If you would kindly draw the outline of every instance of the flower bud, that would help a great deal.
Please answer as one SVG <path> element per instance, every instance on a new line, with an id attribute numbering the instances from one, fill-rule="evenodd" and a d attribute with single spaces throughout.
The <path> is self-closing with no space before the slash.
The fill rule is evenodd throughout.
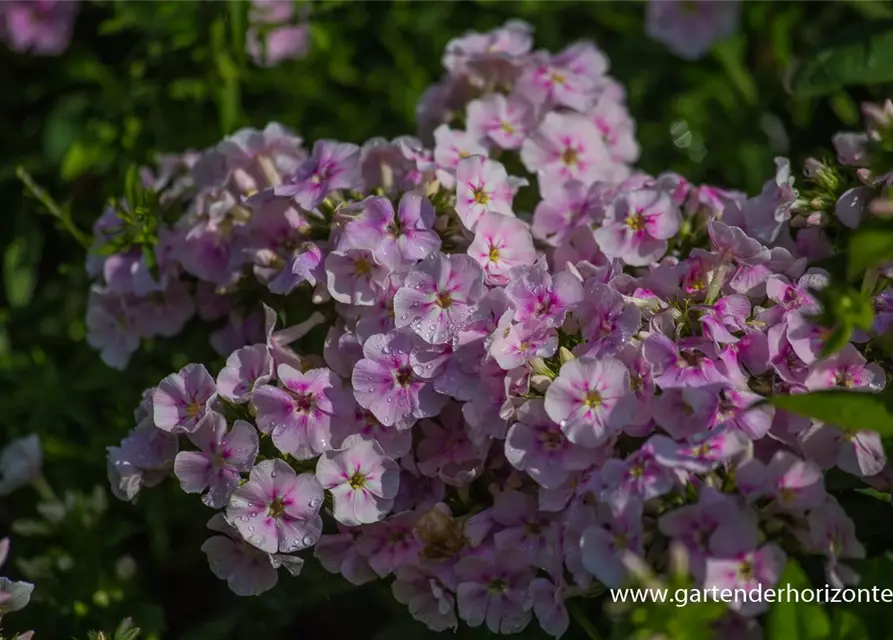
<path id="1" fill-rule="evenodd" d="M 874 177 L 870 169 L 864 168 L 859 168 L 856 172 L 857 178 L 864 184 L 869 186 L 874 184 Z"/>
<path id="2" fill-rule="evenodd" d="M 549 368 L 542 357 L 535 357 L 530 360 L 529 364 L 532 372 L 535 374 L 540 376 L 553 377 L 554 373 Z"/>
<path id="3" fill-rule="evenodd" d="M 866 121 L 866 126 L 869 131 L 875 130 L 876 131 L 887 129 L 893 121 L 893 103 L 888 99 L 884 102 L 883 106 L 868 102 L 862 103 L 861 108 L 864 117 Z"/>
<path id="4" fill-rule="evenodd" d="M 575 355 L 569 350 L 565 347 L 559 347 L 559 359 L 562 364 L 565 364 L 576 358 Z"/>
<path id="5" fill-rule="evenodd" d="M 893 200 L 885 197 L 879 197 L 871 201 L 869 205 L 869 211 L 874 215 L 883 218 L 888 218 L 893 216 Z"/>
<path id="6" fill-rule="evenodd" d="M 535 375 L 530 377 L 530 386 L 535 390 L 542 393 L 545 393 L 552 381 L 551 377 L 543 375 Z"/>

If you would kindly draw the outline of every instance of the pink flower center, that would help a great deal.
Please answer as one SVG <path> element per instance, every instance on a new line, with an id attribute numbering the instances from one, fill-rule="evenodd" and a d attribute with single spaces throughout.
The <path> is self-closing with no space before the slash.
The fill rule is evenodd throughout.
<path id="1" fill-rule="evenodd" d="M 367 259 L 363 258 L 358 258 L 354 263 L 354 270 L 356 275 L 361 276 L 365 276 L 371 274 L 371 264 Z"/>
<path id="2" fill-rule="evenodd" d="M 358 470 L 353 473 L 348 480 L 348 483 L 351 489 L 358 490 L 362 489 L 366 482 L 367 477 Z"/>
<path id="3" fill-rule="evenodd" d="M 578 154 L 577 150 L 571 147 L 567 147 L 561 154 L 561 159 L 564 164 L 570 166 L 576 165 L 579 161 Z"/>
<path id="4" fill-rule="evenodd" d="M 396 381 L 399 386 L 404 387 L 408 386 L 412 380 L 414 376 L 413 372 L 411 368 L 407 366 L 400 368 L 397 373 L 396 377 Z"/>
<path id="5" fill-rule="evenodd" d="M 835 385 L 838 386 L 850 388 L 850 387 L 854 386 L 854 382 L 852 374 L 848 371 L 844 370 L 842 371 L 838 371 L 835 375 Z"/>
<path id="6" fill-rule="evenodd" d="M 552 71 L 549 77 L 549 79 L 553 85 L 563 85 L 567 82 L 565 76 L 558 72 Z"/>
<path id="7" fill-rule="evenodd" d="M 201 405 L 198 401 L 194 401 L 186 407 L 186 411 L 187 417 L 191 419 L 196 417 L 200 413 L 201 409 Z"/>
<path id="8" fill-rule="evenodd" d="M 690 453 L 693 457 L 700 458 L 707 458 L 711 451 L 710 445 L 706 443 L 701 444 L 696 446 L 691 449 Z"/>
<path id="9" fill-rule="evenodd" d="M 642 462 L 635 462 L 630 468 L 628 474 L 631 478 L 637 479 L 643 477 L 645 474 L 645 464 Z"/>
<path id="10" fill-rule="evenodd" d="M 554 451 L 562 448 L 562 439 L 559 433 L 551 430 L 546 430 L 541 432 L 540 437 L 540 444 L 543 449 L 549 451 Z"/>
<path id="11" fill-rule="evenodd" d="M 443 309 L 447 309 L 451 307 L 452 303 L 453 303 L 451 295 L 449 292 L 442 292 L 438 293 L 435 301 L 435 305 Z"/>
<path id="12" fill-rule="evenodd" d="M 529 522 L 524 525 L 525 532 L 531 536 L 537 536 L 541 535 L 542 531 L 542 525 L 538 522 Z"/>
<path id="13" fill-rule="evenodd" d="M 284 504 L 281 498 L 276 498 L 269 504 L 268 509 L 268 516 L 272 518 L 277 518 L 281 517 L 284 512 Z"/>
<path id="14" fill-rule="evenodd" d="M 501 121 L 500 127 L 503 132 L 508 135 L 515 135 L 516 131 L 515 127 L 510 123 L 506 121 Z"/>
<path id="15" fill-rule="evenodd" d="M 495 579 L 490 581 L 487 585 L 487 589 L 490 593 L 495 595 L 500 594 L 507 590 L 508 585 L 506 581 L 502 579 Z"/>
<path id="16" fill-rule="evenodd" d="M 295 406 L 297 411 L 307 413 L 312 409 L 314 404 L 313 399 L 313 394 L 299 394 L 296 399 Z"/>
<path id="17" fill-rule="evenodd" d="M 500 257 L 500 251 L 497 246 L 491 245 L 488 254 L 488 258 L 490 262 L 495 262 L 499 261 Z"/>
<path id="18" fill-rule="evenodd" d="M 479 188 L 474 190 L 474 201 L 479 204 L 485 205 L 489 202 L 490 198 L 489 196 L 483 188 Z"/>
<path id="19" fill-rule="evenodd" d="M 738 571 L 739 578 L 743 581 L 748 582 L 754 579 L 755 575 L 755 570 L 754 563 L 750 560 L 744 560 L 739 564 Z"/>
<path id="20" fill-rule="evenodd" d="M 645 229 L 646 222 L 644 217 L 641 211 L 627 217 L 624 223 L 633 231 L 641 231 Z"/>
<path id="21" fill-rule="evenodd" d="M 591 390 L 586 393 L 584 400 L 584 405 L 589 408 L 592 409 L 596 408 L 602 405 L 603 399 L 600 393 L 596 390 Z"/>

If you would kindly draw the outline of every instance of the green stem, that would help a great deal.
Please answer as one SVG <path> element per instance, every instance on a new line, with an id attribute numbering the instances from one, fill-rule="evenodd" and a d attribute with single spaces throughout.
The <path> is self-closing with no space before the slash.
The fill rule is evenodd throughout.
<path id="1" fill-rule="evenodd" d="M 571 617 L 586 633 L 590 640 L 602 640 L 601 635 L 590 620 L 586 616 L 576 602 L 570 600 L 565 603 Z"/>
<path id="2" fill-rule="evenodd" d="M 21 165 L 16 168 L 16 175 L 26 188 L 37 200 L 43 204 L 46 210 L 50 215 L 58 220 L 75 239 L 75 240 L 85 248 L 89 249 L 92 243 L 91 238 L 74 224 L 69 213 L 65 212 L 53 199 L 50 195 L 35 182 L 32 177 Z"/>
<path id="3" fill-rule="evenodd" d="M 32 484 L 43 501 L 47 502 L 58 502 L 58 499 L 53 489 L 44 476 L 41 474 L 32 479 Z"/>
<path id="4" fill-rule="evenodd" d="M 861 293 L 866 296 L 871 296 L 877 284 L 879 277 L 879 271 L 877 267 L 869 267 L 864 275 L 861 289 Z"/>
<path id="5" fill-rule="evenodd" d="M 718 297 L 724 283 L 730 264 L 724 261 L 714 272 L 710 282 L 707 294 L 707 304 L 713 304 Z"/>

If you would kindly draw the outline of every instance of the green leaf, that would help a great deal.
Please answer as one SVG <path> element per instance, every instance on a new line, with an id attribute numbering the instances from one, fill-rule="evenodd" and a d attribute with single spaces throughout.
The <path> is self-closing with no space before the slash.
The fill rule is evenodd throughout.
<path id="1" fill-rule="evenodd" d="M 850 338 L 852 334 L 852 328 L 849 324 L 844 324 L 835 329 L 830 336 L 826 338 L 825 342 L 822 348 L 821 357 L 827 357 L 843 349 L 846 345 L 850 343 Z"/>
<path id="2" fill-rule="evenodd" d="M 44 153 L 51 162 L 56 163 L 62 160 L 68 150 L 78 137 L 79 131 L 84 127 L 81 121 L 83 112 L 87 105 L 86 97 L 78 95 L 60 102 L 49 115 L 43 131 L 43 143 Z"/>
<path id="3" fill-rule="evenodd" d="M 3 277 L 6 296 L 9 306 L 15 308 L 22 308 L 30 302 L 36 286 L 36 268 L 41 254 L 41 236 L 33 234 L 17 236 L 7 247 L 3 257 Z"/>
<path id="4" fill-rule="evenodd" d="M 886 19 L 893 18 L 893 7 L 883 2 L 866 2 L 863 0 L 849 0 L 849 3 L 864 16 L 871 19 Z"/>
<path id="5" fill-rule="evenodd" d="M 724 68 L 726 74 L 748 104 L 755 104 L 757 97 L 757 88 L 753 77 L 747 65 L 743 63 L 747 43 L 747 39 L 743 35 L 725 40 L 715 45 L 713 52 L 715 56 Z"/>
<path id="6" fill-rule="evenodd" d="M 832 640 L 864 640 L 869 637 L 868 633 L 860 619 L 852 612 L 845 609 L 835 609 L 832 619 L 832 631 L 830 636 Z"/>
<path id="7" fill-rule="evenodd" d="M 232 0 L 227 3 L 232 41 L 233 52 L 235 56 L 240 62 L 244 62 L 246 51 L 245 39 L 249 7 L 249 3 L 245 0 Z"/>
<path id="8" fill-rule="evenodd" d="M 66 181 L 71 181 L 81 176 L 89 171 L 103 159 L 104 154 L 101 148 L 94 146 L 89 146 L 82 142 L 76 142 L 69 147 L 62 162 L 60 173 L 62 179 Z"/>
<path id="9" fill-rule="evenodd" d="M 893 58 L 893 29 L 888 21 L 880 24 L 865 24 L 855 25 L 837 38 L 836 43 L 820 51 L 800 66 L 794 74 L 791 84 L 793 93 L 800 97 L 816 97 L 830 94 L 846 86 L 882 84 L 893 81 L 893 67 L 890 63 Z"/>
<path id="10" fill-rule="evenodd" d="M 829 423 L 850 432 L 865 430 L 877 431 L 882 437 L 893 435 L 893 403 L 889 392 L 876 393 L 855 391 L 833 390 L 823 390 L 810 393 L 797 395 L 779 395 L 766 399 L 769 404 L 795 414 Z"/>
<path id="11" fill-rule="evenodd" d="M 852 97 L 844 91 L 839 91 L 832 96 L 829 102 L 832 109 L 837 116 L 843 123 L 849 127 L 856 127 L 860 120 L 860 112 Z"/>
<path id="12" fill-rule="evenodd" d="M 130 207 L 133 208 L 139 206 L 141 203 L 142 186 L 137 165 L 132 165 L 128 168 L 125 180 L 125 197 Z"/>
<path id="13" fill-rule="evenodd" d="M 157 281 L 160 279 L 158 268 L 157 259 L 154 247 L 144 244 L 142 247 L 142 257 L 153 278 Z"/>
<path id="14" fill-rule="evenodd" d="M 241 100 L 239 83 L 237 78 L 226 77 L 223 82 L 219 97 L 219 108 L 221 129 L 227 135 L 233 132 L 236 128 L 239 118 L 240 106 Z"/>
<path id="15" fill-rule="evenodd" d="M 768 613 L 765 628 L 767 638 L 774 640 L 818 640 L 830 638 L 831 626 L 824 608 L 819 603 L 793 602 L 785 600 L 773 603 Z M 788 585 L 800 592 L 813 587 L 803 571 L 795 560 L 789 560 L 780 578 L 776 592 L 785 591 Z"/>
<path id="16" fill-rule="evenodd" d="M 863 227 L 857 230 L 851 235 L 848 245 L 848 258 L 847 271 L 850 278 L 854 279 L 870 267 L 877 266 L 893 261 L 893 227 L 885 226 L 880 228 Z"/>
<path id="17" fill-rule="evenodd" d="M 853 567 L 860 575 L 861 579 L 857 588 L 862 594 L 855 602 L 837 606 L 837 608 L 848 612 L 857 618 L 860 624 L 853 621 L 850 616 L 835 621 L 835 632 L 840 635 L 831 636 L 836 640 L 890 640 L 890 629 L 893 628 L 893 607 L 889 601 L 891 589 L 893 589 L 893 559 L 888 552 L 864 561 L 848 561 L 847 564 Z M 867 589 L 869 594 L 865 594 L 863 589 Z M 854 628 L 862 632 L 858 635 Z M 873 597 L 864 597 L 873 593 Z"/>

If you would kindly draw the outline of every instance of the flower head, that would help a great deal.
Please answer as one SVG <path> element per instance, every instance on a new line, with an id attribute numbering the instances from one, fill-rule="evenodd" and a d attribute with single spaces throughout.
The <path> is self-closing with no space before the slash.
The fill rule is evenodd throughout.
<path id="1" fill-rule="evenodd" d="M 390 510 L 399 487 L 399 468 L 393 460 L 385 456 L 380 446 L 375 442 L 353 436 L 345 439 L 341 449 L 326 452 L 317 462 L 316 476 L 323 487 L 331 493 L 334 501 L 334 517 L 340 523 L 351 526 L 376 522 L 383 519 Z"/>
<path id="2" fill-rule="evenodd" d="M 186 493 L 204 492 L 203 502 L 213 508 L 223 508 L 241 480 L 241 473 L 250 471 L 257 455 L 259 445 L 257 431 L 250 423 L 239 419 L 228 432 L 226 420 L 220 413 L 210 411 L 200 422 L 196 430 L 188 435 L 199 451 L 180 451 L 174 461 L 174 472 Z"/>
<path id="3" fill-rule="evenodd" d="M 160 429 L 174 433 L 188 433 L 194 431 L 209 408 L 210 402 L 216 393 L 216 383 L 202 364 L 188 364 L 177 373 L 170 375 L 160 382 L 153 395 L 152 404 L 154 411 L 154 423 Z"/>
<path id="4" fill-rule="evenodd" d="M 322 531 L 322 520 L 318 514 L 324 497 L 322 487 L 313 474 L 305 473 L 298 476 L 286 462 L 279 459 L 269 459 L 258 463 L 251 471 L 248 481 L 237 488 L 230 498 L 226 511 L 227 518 L 247 542 L 267 553 L 289 553 L 312 546 L 317 542 Z"/>
<path id="5" fill-rule="evenodd" d="M 497 213 L 487 213 L 479 221 L 476 227 L 474 240 L 468 249 L 468 253 L 484 270 L 490 284 L 507 284 L 509 273 L 513 268 L 534 263 L 536 254 L 528 226 L 520 219 Z"/>
<path id="6" fill-rule="evenodd" d="M 483 296 L 484 290 L 482 284 L 483 274 L 480 267 L 469 257 L 461 255 L 446 255 L 436 252 L 431 254 L 407 275 L 404 285 L 397 292 L 394 298 L 395 323 L 397 327 L 408 327 L 423 340 L 432 344 L 442 344 L 448 342 L 456 333 L 475 303 Z"/>
<path id="7" fill-rule="evenodd" d="M 585 357 L 572 360 L 562 367 L 558 377 L 546 390 L 544 408 L 549 417 L 559 425 L 563 433 L 575 444 L 590 448 L 596 447 L 627 422 L 635 410 L 634 401 L 630 392 L 629 371 L 619 360 L 610 357 L 599 359 Z"/>
<path id="8" fill-rule="evenodd" d="M 456 211 L 465 228 L 473 231 L 481 218 L 488 212 L 493 212 L 513 216 L 512 207 L 512 190 L 504 165 L 480 155 L 471 155 L 459 161 L 457 171 Z"/>
<path id="9" fill-rule="evenodd" d="M 277 372 L 282 388 L 266 384 L 256 389 L 251 399 L 257 413 L 257 423 L 260 431 L 271 436 L 274 443 L 279 450 L 301 459 L 310 459 L 331 447 L 331 430 L 333 419 L 350 408 L 348 395 L 342 391 L 340 379 L 330 370 L 325 368 L 315 369 L 302 373 L 284 363 L 279 365 Z M 349 406 L 343 405 L 346 398 Z"/>
<path id="10" fill-rule="evenodd" d="M 362 186 L 362 178 L 360 170 L 360 150 L 357 145 L 329 140 L 319 140 L 315 144 L 311 155 L 284 184 L 274 188 L 274 194 L 293 198 L 298 205 L 307 210 L 313 209 L 332 191 L 342 189 L 356 189 Z"/>

